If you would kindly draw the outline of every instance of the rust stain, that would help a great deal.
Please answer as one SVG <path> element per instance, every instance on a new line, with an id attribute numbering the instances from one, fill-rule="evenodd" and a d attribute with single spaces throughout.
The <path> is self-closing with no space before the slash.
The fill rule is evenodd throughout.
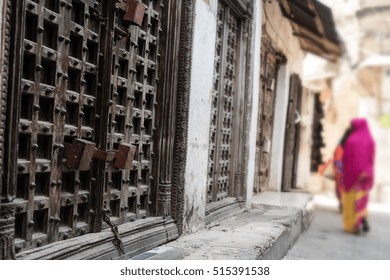
<path id="1" fill-rule="evenodd" d="M 209 4 L 209 0 L 204 0 L 204 1 L 208 6 Z"/>

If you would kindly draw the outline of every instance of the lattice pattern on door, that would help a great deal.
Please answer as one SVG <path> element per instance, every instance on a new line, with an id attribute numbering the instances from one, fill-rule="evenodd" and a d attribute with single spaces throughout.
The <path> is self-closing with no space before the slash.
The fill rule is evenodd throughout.
<path id="1" fill-rule="evenodd" d="M 158 76 L 157 74 L 159 53 L 158 48 L 159 36 L 161 29 L 161 11 L 163 7 L 162 0 L 143 0 L 146 10 L 141 27 L 129 26 L 127 22 L 122 21 L 125 12 L 119 8 L 116 12 L 114 25 L 113 52 L 113 60 L 111 84 L 111 98 L 108 105 L 109 109 L 108 150 L 116 149 L 120 142 L 131 143 L 137 147 L 137 153 L 130 170 L 118 170 L 109 165 L 106 171 L 106 184 L 104 200 L 105 207 L 110 209 L 113 222 L 121 223 L 147 217 L 150 203 L 150 194 L 152 181 L 153 135 L 155 129 L 154 124 Z"/>
<path id="2" fill-rule="evenodd" d="M 255 186 L 254 188 L 255 192 L 264 191 L 268 184 L 270 172 L 270 156 L 272 140 L 272 136 L 274 113 L 274 108 L 276 93 L 276 88 L 278 65 L 278 60 L 277 55 L 270 44 L 270 41 L 263 37 L 263 40 L 261 50 L 261 55 L 260 92 L 258 118 L 256 151 Z"/>
<path id="3" fill-rule="evenodd" d="M 24 50 L 22 63 L 21 102 L 20 124 L 18 130 L 18 144 L 15 210 L 15 235 L 17 248 L 40 246 L 45 243 L 67 238 L 89 232 L 88 224 L 90 205 L 90 183 L 91 179 L 89 171 L 80 172 L 66 169 L 63 165 L 64 146 L 74 138 L 82 138 L 94 141 L 96 95 L 98 94 L 97 69 L 99 65 L 99 43 L 101 4 L 97 1 L 79 1 L 25 0 Z"/>
<path id="4" fill-rule="evenodd" d="M 26 0 L 24 8 L 22 72 L 19 93 L 21 110 L 18 131 L 17 175 L 14 181 L 16 197 L 11 204 L 15 206 L 15 243 L 18 250 L 35 247 L 87 233 L 92 230 L 91 220 L 93 215 L 91 199 L 93 188 L 96 182 L 91 170 L 81 171 L 68 169 L 64 164 L 64 147 L 78 137 L 95 143 L 97 119 L 101 118 L 97 108 L 104 106 L 108 117 L 108 128 L 100 128 L 107 132 L 107 146 L 99 149 L 117 150 L 119 143 L 131 143 L 137 147 L 137 154 L 130 170 L 120 170 L 113 167 L 111 162 L 107 162 L 105 169 L 98 172 L 105 172 L 104 206 L 111 211 L 112 220 L 117 224 L 147 217 L 152 178 L 153 138 L 158 75 L 158 47 L 161 23 L 162 0 L 143 0 L 146 10 L 142 27 L 132 26 L 122 20 L 125 11 L 119 7 L 110 19 L 102 16 L 105 5 L 115 5 L 99 0 Z M 114 21 L 113 40 L 104 40 L 105 28 L 110 20 Z M 107 65 L 104 50 L 112 47 L 112 65 Z M 102 84 L 110 86 L 110 100 L 103 99 Z M 101 68 L 111 72 L 111 81 L 101 80 Z"/>
<path id="5" fill-rule="evenodd" d="M 232 183 L 231 149 L 233 124 L 233 103 L 235 92 L 235 71 L 237 46 L 239 27 L 239 21 L 231 12 L 229 7 L 219 3 L 218 6 L 217 29 L 216 47 L 214 77 L 214 86 L 212 94 L 212 102 L 209 147 L 208 177 L 207 188 L 208 202 L 219 201 L 229 196 Z"/>

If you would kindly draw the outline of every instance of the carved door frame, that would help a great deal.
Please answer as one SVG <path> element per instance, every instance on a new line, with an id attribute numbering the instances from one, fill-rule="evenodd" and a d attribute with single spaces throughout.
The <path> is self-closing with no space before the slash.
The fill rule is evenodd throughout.
<path id="1" fill-rule="evenodd" d="M 2 78 L 1 82 L 0 111 L 0 260 L 5 259 L 15 259 L 14 238 L 14 226 L 15 218 L 12 212 L 7 208 L 2 208 L 1 204 L 8 200 L 3 195 L 4 186 L 3 181 L 4 168 L 6 161 L 4 146 L 5 142 L 5 125 L 7 110 L 6 112 L 10 70 L 9 61 L 11 49 L 11 34 L 13 34 L 11 23 L 7 19 L 11 18 L 11 1 L 6 1 L 1 8 L 3 21 L 0 32 L 2 34 L 1 38 L 0 47 L 1 76 Z"/>

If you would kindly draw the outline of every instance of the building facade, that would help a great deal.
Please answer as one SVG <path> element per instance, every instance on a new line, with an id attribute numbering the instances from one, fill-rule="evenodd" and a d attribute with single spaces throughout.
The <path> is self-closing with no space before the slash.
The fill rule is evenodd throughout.
<path id="1" fill-rule="evenodd" d="M 327 33 L 323 12 L 312 0 L 298 5 L 293 1 L 226 0 L 194 1 L 137 0 L 117 1 L 67 0 L 59 1 L 37 0 L 9 1 L 1 3 L 1 124 L 0 259 L 112 259 L 127 258 L 173 240 L 182 234 L 197 231 L 206 225 L 250 207 L 253 192 L 286 191 L 305 184 L 309 169 L 307 153 L 300 153 L 301 146 L 305 148 L 311 135 L 305 129 L 312 114 L 311 96 L 301 85 L 303 58 L 308 51 L 332 59 L 338 55 L 337 45 Z"/>

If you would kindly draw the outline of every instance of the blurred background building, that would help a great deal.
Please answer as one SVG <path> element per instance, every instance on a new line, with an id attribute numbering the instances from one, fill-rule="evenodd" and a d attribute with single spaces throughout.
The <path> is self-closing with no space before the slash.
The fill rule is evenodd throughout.
<path id="1" fill-rule="evenodd" d="M 331 159 L 336 145 L 352 118 L 358 116 L 367 118 L 377 144 L 376 173 L 376 181 L 373 196 L 377 201 L 389 201 L 390 185 L 390 175 L 388 171 L 388 160 L 390 156 L 389 142 L 390 86 L 390 0 L 345 0 L 341 1 L 323 0 L 322 2 L 331 8 L 334 16 L 339 37 L 342 43 L 343 54 L 336 65 L 316 57 L 309 55 L 305 58 L 305 70 L 304 83 L 320 93 L 324 113 L 322 122 L 323 128 L 322 133 L 324 144 L 321 150 L 322 161 L 326 162 Z"/>

